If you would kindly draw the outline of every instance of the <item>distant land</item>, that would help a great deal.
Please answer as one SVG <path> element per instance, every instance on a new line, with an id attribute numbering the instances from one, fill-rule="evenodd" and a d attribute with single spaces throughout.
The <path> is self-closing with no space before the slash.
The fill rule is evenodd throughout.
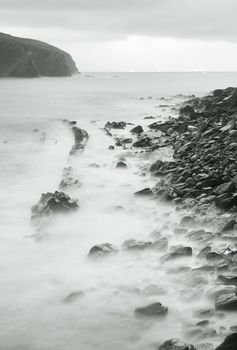
<path id="1" fill-rule="evenodd" d="M 71 76 L 78 73 L 78 70 L 75 63 L 69 54 L 58 48 L 43 42 L 37 40 L 21 38 L 2 33 L 0 33 L 0 77 L 21 77 L 30 78 L 43 76 L 54 77 L 62 77 Z"/>

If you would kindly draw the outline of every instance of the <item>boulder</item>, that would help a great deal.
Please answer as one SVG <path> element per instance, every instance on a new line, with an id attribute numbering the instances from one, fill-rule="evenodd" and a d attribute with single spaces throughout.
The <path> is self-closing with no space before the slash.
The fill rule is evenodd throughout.
<path id="1" fill-rule="evenodd" d="M 104 243 L 102 244 L 96 245 L 91 248 L 88 254 L 88 257 L 93 258 L 98 258 L 106 256 L 113 254 L 118 253 L 118 248 L 113 245 L 109 243 Z"/>
<path id="2" fill-rule="evenodd" d="M 124 168 L 122 169 L 127 168 L 127 164 L 125 162 L 121 161 L 120 161 L 116 164 L 116 168 L 121 168 L 119 169 Z"/>
<path id="3" fill-rule="evenodd" d="M 175 259 L 184 257 L 188 257 L 192 256 L 192 248 L 187 246 L 175 246 L 171 248 L 171 252 L 166 254 L 160 258 L 164 262 Z"/>
<path id="4" fill-rule="evenodd" d="M 189 344 L 186 343 L 177 338 L 173 338 L 166 341 L 159 347 L 159 350 L 196 350 L 196 349 L 193 345 Z"/>
<path id="5" fill-rule="evenodd" d="M 135 142 L 134 142 L 132 146 L 135 147 L 139 147 L 137 148 L 143 147 L 147 147 L 151 146 L 151 138 L 147 136 L 145 136 L 141 138 Z"/>
<path id="6" fill-rule="evenodd" d="M 131 239 L 124 241 L 123 246 L 122 244 L 123 249 L 128 250 L 142 250 L 153 247 L 152 246 L 152 242 L 146 241 L 138 241 L 134 239 Z"/>
<path id="7" fill-rule="evenodd" d="M 58 213 L 65 213 L 73 211 L 79 208 L 78 203 L 76 200 L 71 199 L 71 197 L 63 192 L 56 191 L 53 193 L 49 192 L 41 195 L 41 197 L 38 203 L 32 207 L 31 211 L 32 213 L 32 217 L 31 215 L 32 220 Z"/>
<path id="8" fill-rule="evenodd" d="M 107 148 L 110 150 L 114 150 L 115 147 L 112 145 L 111 145 Z"/>
<path id="9" fill-rule="evenodd" d="M 135 310 L 135 314 L 143 316 L 154 316 L 158 317 L 167 315 L 168 311 L 168 308 L 164 306 L 159 302 L 155 302 L 146 306 L 136 308 Z"/>
<path id="10" fill-rule="evenodd" d="M 237 348 L 237 333 L 233 333 L 233 334 L 228 335 L 225 339 L 223 343 L 218 346 L 215 350 L 236 350 Z"/>
<path id="11" fill-rule="evenodd" d="M 109 122 L 109 121 L 105 124 L 105 128 L 108 129 L 124 129 L 126 127 L 126 123 L 124 121 L 116 122 L 117 121 Z"/>
<path id="12" fill-rule="evenodd" d="M 152 196 L 153 194 L 152 190 L 149 188 L 145 188 L 143 189 L 138 191 L 133 194 L 136 196 Z"/>
<path id="13" fill-rule="evenodd" d="M 230 311 L 237 310 L 237 297 L 236 292 L 231 291 L 227 290 L 223 290 L 222 293 L 218 293 L 216 296 L 215 303 L 216 310 L 221 310 Z"/>
<path id="14" fill-rule="evenodd" d="M 73 128 L 72 126 L 72 131 L 74 135 L 74 144 L 70 152 L 70 155 L 74 155 L 79 151 L 83 151 L 87 142 L 89 138 L 87 131 L 80 128 L 74 126 Z"/>
<path id="15" fill-rule="evenodd" d="M 135 127 L 130 130 L 131 133 L 134 134 L 141 135 L 139 134 L 143 133 L 144 129 L 143 131 L 143 128 L 139 125 Z"/>

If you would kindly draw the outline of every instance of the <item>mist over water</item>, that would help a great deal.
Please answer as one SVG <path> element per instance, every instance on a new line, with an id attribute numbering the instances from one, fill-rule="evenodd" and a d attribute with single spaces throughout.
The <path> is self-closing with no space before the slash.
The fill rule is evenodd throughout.
<path id="1" fill-rule="evenodd" d="M 108 242 L 120 248 L 125 239 L 154 240 L 151 234 L 154 229 L 169 240 L 169 246 L 180 244 L 191 244 L 174 234 L 174 228 L 181 218 L 174 208 L 154 200 L 134 197 L 134 192 L 155 185 L 157 180 L 145 175 L 152 161 L 162 157 L 166 159 L 172 156 L 169 150 L 158 151 L 151 155 L 117 147 L 113 152 L 107 148 L 115 142 L 101 130 L 107 121 L 119 120 L 145 126 L 151 123 L 143 117 L 151 115 L 162 120 L 167 118 L 173 111 L 157 107 L 162 103 L 161 96 L 172 97 L 167 103 L 172 106 L 183 101 L 180 97 L 172 98 L 177 94 L 204 94 L 215 88 L 222 88 L 237 84 L 237 73 L 168 73 L 116 74 L 103 73 L 71 78 L 13 79 L 0 79 L 1 97 L 0 135 L 1 185 L 0 218 L 0 291 L 0 350 L 67 350 L 156 349 L 161 342 L 171 337 L 179 337 L 185 340 L 191 340 L 186 331 L 186 326 L 199 321 L 193 317 L 193 310 L 210 306 L 212 302 L 206 296 L 206 291 L 213 287 L 212 275 L 205 275 L 206 283 L 199 284 L 199 276 L 192 278 L 189 269 L 198 265 L 193 257 L 164 264 L 159 259 L 165 253 L 151 250 L 135 253 L 121 251 L 116 255 L 95 262 L 87 259 L 88 251 L 93 245 Z M 72 166 L 76 176 L 83 185 L 77 189 L 69 190 L 68 194 L 79 201 L 80 208 L 77 212 L 53 218 L 39 235 L 30 221 L 31 206 L 37 203 L 42 193 L 56 191 L 62 178 L 63 167 Z M 68 157 L 73 143 L 73 135 L 61 121 L 62 117 L 75 121 L 89 133 L 89 141 L 83 153 L 75 157 Z M 169 307 L 169 314 L 160 320 L 135 318 L 134 308 L 158 301 Z M 70 303 L 62 302 L 71 292 L 83 291 L 84 295 Z M 115 169 L 116 163 L 120 157 L 126 157 L 128 169 Z M 229 325 L 234 325 L 234 318 L 229 314 L 224 322 Z M 179 266 L 186 266 L 186 272 L 182 274 L 173 269 Z M 213 322 L 217 328 L 223 325 L 223 320 L 216 318 Z M 92 163 L 100 164 L 100 168 L 87 167 Z M 196 254 L 201 248 L 195 243 L 193 249 Z M 152 96 L 152 99 L 138 100 L 142 97 Z"/>

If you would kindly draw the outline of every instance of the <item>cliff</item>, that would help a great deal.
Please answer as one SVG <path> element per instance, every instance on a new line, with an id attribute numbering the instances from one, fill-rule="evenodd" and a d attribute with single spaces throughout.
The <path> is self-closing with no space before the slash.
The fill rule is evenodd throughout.
<path id="1" fill-rule="evenodd" d="M 41 76 L 56 77 L 71 76 L 79 72 L 71 56 L 67 53 L 57 48 L 46 43 L 35 40 L 15 37 L 4 33 L 0 33 L 0 77 L 37 77 Z"/>

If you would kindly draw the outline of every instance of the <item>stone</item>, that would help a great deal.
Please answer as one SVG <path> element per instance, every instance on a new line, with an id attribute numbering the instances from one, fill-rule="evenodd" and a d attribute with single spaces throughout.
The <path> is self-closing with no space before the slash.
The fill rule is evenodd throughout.
<path id="1" fill-rule="evenodd" d="M 218 279 L 222 284 L 227 285 L 236 285 L 237 287 L 237 276 L 232 276 L 218 275 Z"/>
<path id="2" fill-rule="evenodd" d="M 52 214 L 63 213 L 71 212 L 79 208 L 78 203 L 76 200 L 71 199 L 71 197 L 63 192 L 56 191 L 53 193 L 49 192 L 45 193 L 42 194 L 40 199 L 38 203 L 32 207 L 31 211 L 32 213 L 31 219 L 33 220 L 52 215 Z"/>
<path id="3" fill-rule="evenodd" d="M 152 190 L 150 188 L 147 188 L 143 189 L 134 193 L 135 196 L 152 196 L 153 194 Z"/>
<path id="4" fill-rule="evenodd" d="M 91 168 L 100 168 L 100 165 L 96 163 L 91 163 L 91 165 L 90 163 L 88 167 Z"/>
<path id="5" fill-rule="evenodd" d="M 125 121 L 115 122 L 117 121 L 109 122 L 109 121 L 105 124 L 105 128 L 108 129 L 123 129 L 125 128 L 127 123 L 123 122 Z"/>
<path id="6" fill-rule="evenodd" d="M 84 292 L 82 291 L 75 291 L 69 294 L 64 298 L 63 297 L 62 302 L 66 304 L 70 304 L 76 301 L 83 296 L 84 296 Z"/>
<path id="7" fill-rule="evenodd" d="M 222 229 L 223 233 L 224 232 L 228 231 L 233 230 L 235 229 L 235 225 L 237 225 L 237 224 L 236 220 L 235 220 L 231 219 L 233 220 L 228 221 L 224 226 Z"/>
<path id="8" fill-rule="evenodd" d="M 173 338 L 164 342 L 159 348 L 159 350 L 196 350 L 196 349 L 193 345 L 189 344 L 186 343 L 177 338 Z"/>
<path id="9" fill-rule="evenodd" d="M 195 224 L 195 219 L 191 216 L 185 216 L 181 219 L 180 224 L 181 227 L 194 226 Z"/>
<path id="10" fill-rule="evenodd" d="M 102 244 L 96 245 L 91 248 L 88 254 L 88 257 L 93 258 L 99 258 L 113 254 L 118 253 L 118 248 L 113 245 L 109 243 L 104 243 Z"/>
<path id="11" fill-rule="evenodd" d="M 184 257 L 188 257 L 192 256 L 192 249 L 191 247 L 183 246 L 175 246 L 171 248 L 171 252 L 166 254 L 160 258 L 164 262 L 175 259 Z"/>
<path id="12" fill-rule="evenodd" d="M 185 105 L 187 106 L 181 108 L 180 110 L 180 114 L 185 115 L 190 115 L 190 114 L 195 112 L 192 106 L 188 105 Z"/>
<path id="13" fill-rule="evenodd" d="M 233 333 L 233 334 L 228 335 L 223 342 L 224 343 L 222 343 L 214 350 L 236 350 L 237 348 L 237 333 Z"/>
<path id="14" fill-rule="evenodd" d="M 120 161 L 116 164 L 116 168 L 121 168 L 119 169 L 123 168 L 127 168 L 127 164 L 125 162 L 121 161 Z"/>
<path id="15" fill-rule="evenodd" d="M 112 145 L 111 145 L 107 148 L 110 150 L 114 150 L 115 147 Z"/>
<path id="16" fill-rule="evenodd" d="M 123 246 L 122 244 L 123 249 L 128 250 L 142 250 L 153 247 L 152 246 L 152 242 L 146 241 L 139 241 L 134 239 L 131 239 L 124 241 Z"/>
<path id="17" fill-rule="evenodd" d="M 131 133 L 134 134 L 141 135 L 139 134 L 143 133 L 144 129 L 143 131 L 143 128 L 139 125 L 135 127 L 130 130 Z"/>
<path id="18" fill-rule="evenodd" d="M 77 127 L 73 126 L 72 129 L 72 131 L 74 135 L 74 144 L 70 152 L 70 155 L 75 155 L 78 151 L 81 152 L 83 151 L 89 138 L 87 131 Z"/>
<path id="19" fill-rule="evenodd" d="M 151 138 L 147 136 L 141 138 L 140 139 L 135 142 L 134 142 L 132 146 L 135 147 L 147 147 L 151 146 Z"/>
<path id="20" fill-rule="evenodd" d="M 168 308 L 164 306 L 159 302 L 155 302 L 146 306 L 136 308 L 135 310 L 135 314 L 143 316 L 153 316 L 158 317 L 167 315 L 168 311 Z"/>
<path id="21" fill-rule="evenodd" d="M 226 290 L 226 291 L 224 290 L 216 296 L 215 304 L 216 310 L 221 310 L 230 311 L 237 310 L 237 296 L 235 292 L 233 292 Z"/>

